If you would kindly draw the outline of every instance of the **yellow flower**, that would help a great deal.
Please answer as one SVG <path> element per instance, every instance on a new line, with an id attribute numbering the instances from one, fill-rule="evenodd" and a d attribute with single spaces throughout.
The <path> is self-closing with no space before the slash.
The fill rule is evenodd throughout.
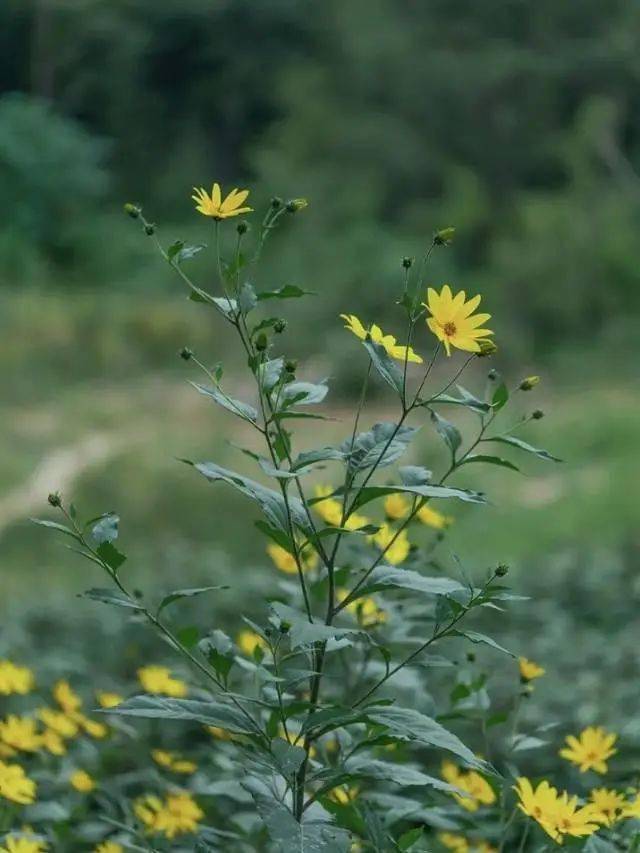
<path id="1" fill-rule="evenodd" d="M 162 834 L 170 840 L 179 835 L 196 832 L 204 814 L 188 792 L 181 791 L 168 794 L 164 800 L 154 795 L 148 795 L 141 798 L 134 803 L 134 812 L 150 833 Z"/>
<path id="2" fill-rule="evenodd" d="M 193 774 L 197 769 L 197 765 L 193 762 L 180 758 L 176 753 L 162 750 L 153 750 L 151 754 L 154 761 L 161 766 L 176 773 L 185 774 Z"/>
<path id="3" fill-rule="evenodd" d="M 347 805 L 354 801 L 357 797 L 360 789 L 356 786 L 342 786 L 333 789 L 329 794 L 329 798 L 340 805 Z"/>
<path id="4" fill-rule="evenodd" d="M 617 734 L 607 733 L 603 728 L 590 726 L 583 730 L 578 738 L 571 735 L 565 739 L 568 746 L 559 751 L 559 755 L 579 767 L 581 772 L 585 772 L 591 769 L 598 773 L 603 774 L 607 772 L 606 760 L 618 752 L 614 745 L 617 739 Z"/>
<path id="5" fill-rule="evenodd" d="M 267 551 L 275 565 L 279 570 L 287 574 L 297 574 L 298 569 L 294 556 L 285 549 L 275 543 L 271 543 L 267 545 Z M 314 569 L 318 563 L 318 555 L 312 548 L 305 548 L 301 554 L 302 569 L 306 572 Z"/>
<path id="6" fill-rule="evenodd" d="M 5 695 L 18 694 L 25 695 L 31 691 L 35 684 L 35 679 L 32 671 L 26 667 L 19 666 L 7 660 L 0 660 L 0 694 Z"/>
<path id="7" fill-rule="evenodd" d="M 178 698 L 186 696 L 188 691 L 187 686 L 182 680 L 173 677 L 169 668 L 157 665 L 152 665 L 138 669 L 137 674 L 140 682 L 144 690 L 148 693 L 165 695 Z"/>
<path id="8" fill-rule="evenodd" d="M 252 208 L 243 205 L 249 194 L 249 190 L 242 190 L 234 189 L 222 200 L 221 186 L 214 182 L 210 196 L 204 188 L 194 188 L 193 200 L 197 202 L 196 209 L 202 214 L 220 220 L 250 212 Z"/>
<path id="9" fill-rule="evenodd" d="M 205 726 L 205 728 L 211 735 L 217 739 L 225 741 L 232 740 L 233 738 L 231 734 L 223 728 L 215 726 Z"/>
<path id="10" fill-rule="evenodd" d="M 519 777 L 515 788 L 520 800 L 518 806 L 526 814 L 535 819 L 548 835 L 556 841 L 562 843 L 564 836 L 581 837 L 591 835 L 599 829 L 599 822 L 602 817 L 595 806 L 591 804 L 578 808 L 578 797 L 570 797 L 566 791 L 561 794 L 546 781 L 541 782 L 534 791 L 529 779 Z"/>
<path id="11" fill-rule="evenodd" d="M 5 720 L 0 722 L 0 741 L 11 750 L 16 750 L 28 752 L 35 752 L 41 747 L 42 743 L 41 738 L 37 730 L 35 719 L 26 717 L 19 717 L 15 715 L 9 715 Z"/>
<path id="12" fill-rule="evenodd" d="M 640 820 L 640 794 L 636 794 L 634 799 L 626 803 L 622 816 L 622 817 L 627 818 L 632 818 Z"/>
<path id="13" fill-rule="evenodd" d="M 15 764 L 6 764 L 0 760 L 0 796 L 11 801 L 24 805 L 30 804 L 34 802 L 36 793 L 36 784 L 26 776 L 22 767 Z"/>
<path id="14" fill-rule="evenodd" d="M 106 841 L 99 844 L 94 848 L 94 853 L 124 853 L 124 848 L 118 843 L 110 841 Z"/>
<path id="15" fill-rule="evenodd" d="M 521 656 L 518 660 L 520 675 L 523 681 L 531 681 L 544 675 L 546 671 L 542 666 Z"/>
<path id="16" fill-rule="evenodd" d="M 4 842 L 6 846 L 0 846 L 0 853 L 45 853 L 49 848 L 45 841 L 35 837 L 28 828 L 25 828 L 21 834 L 15 834 L 13 833 L 5 838 Z"/>
<path id="17" fill-rule="evenodd" d="M 557 828 L 561 839 L 566 835 L 574 837 L 586 837 L 598 831 L 602 816 L 593 804 L 588 804 L 578 809 L 578 800 L 576 796 L 571 797 L 564 791 L 558 801 Z"/>
<path id="18" fill-rule="evenodd" d="M 47 728 L 60 736 L 67 739 L 75 737 L 79 731 L 79 727 L 77 723 L 74 719 L 63 712 L 50 708 L 45 707 L 38 710 L 37 714 L 39 718 Z"/>
<path id="19" fill-rule="evenodd" d="M 465 771 L 460 770 L 453 762 L 447 760 L 442 763 L 441 774 L 444 779 L 464 792 L 467 796 L 454 793 L 454 797 L 459 804 L 468 811 L 475 812 L 483 805 L 492 805 L 496 800 L 495 793 L 487 781 L 477 772 L 473 770 Z"/>
<path id="20" fill-rule="evenodd" d="M 56 731 L 46 728 L 42 735 L 42 742 L 43 748 L 52 754 L 58 756 L 64 755 L 67 751 L 65 743 L 62 737 L 56 732 Z"/>
<path id="21" fill-rule="evenodd" d="M 378 531 L 371 539 L 382 551 L 385 551 L 384 560 L 393 565 L 399 565 L 406 559 L 410 551 L 410 545 L 405 529 L 398 533 L 387 524 L 383 524 Z"/>
<path id="22" fill-rule="evenodd" d="M 81 793 L 89 793 L 95 789 L 96 784 L 92 777 L 84 770 L 76 770 L 70 775 L 69 780 L 72 787 L 77 791 Z"/>
<path id="23" fill-rule="evenodd" d="M 384 501 L 384 510 L 387 517 L 391 520 L 398 520 L 404 518 L 409 512 L 410 508 L 410 504 L 406 497 L 398 493 L 387 495 Z"/>
<path id="24" fill-rule="evenodd" d="M 406 359 L 408 362 L 419 363 L 423 363 L 422 357 L 415 353 L 411 347 L 407 347 L 397 344 L 396 338 L 391 335 L 384 335 L 380 327 L 374 324 L 367 330 L 357 316 L 353 315 L 341 314 L 340 317 L 346 321 L 345 327 L 349 330 L 361 340 L 365 340 L 368 335 L 373 342 L 382 346 L 390 357 L 403 361 Z"/>
<path id="25" fill-rule="evenodd" d="M 55 700 L 65 713 L 72 714 L 78 711 L 82 706 L 82 700 L 73 690 L 67 681 L 62 680 L 57 682 L 53 689 L 53 696 Z"/>
<path id="26" fill-rule="evenodd" d="M 105 709 L 108 709 L 116 707 L 124 701 L 123 697 L 117 693 L 105 691 L 98 691 L 96 694 L 97 699 L 101 707 Z"/>
<path id="27" fill-rule="evenodd" d="M 249 630 L 243 630 L 236 636 L 236 643 L 241 652 L 249 656 L 253 656 L 256 648 L 260 648 L 264 651 L 268 651 L 268 645 L 264 639 L 260 635 L 253 631 Z"/>
<path id="28" fill-rule="evenodd" d="M 423 524 L 439 530 L 448 528 L 454 521 L 453 517 L 444 515 L 427 505 L 425 505 L 417 512 L 417 517 Z"/>
<path id="29" fill-rule="evenodd" d="M 465 291 L 460 291 L 454 297 L 449 286 L 445 284 L 440 293 L 429 287 L 426 307 L 432 316 L 426 319 L 428 327 L 444 345 L 447 355 L 451 356 L 451 346 L 468 352 L 477 353 L 481 352 L 480 340 L 493 335 L 493 331 L 480 327 L 492 316 L 488 314 L 473 314 L 482 298 L 478 295 L 467 301 Z"/>
<path id="30" fill-rule="evenodd" d="M 106 725 L 100 722 L 97 722 L 88 718 L 82 714 L 78 713 L 74 715 L 74 719 L 88 735 L 96 739 L 102 739 L 107 735 L 108 729 Z"/>
<path id="31" fill-rule="evenodd" d="M 601 821 L 604 825 L 609 827 L 613 825 L 623 817 L 627 806 L 627 803 L 624 796 L 616 791 L 604 788 L 596 788 L 591 791 L 590 796 L 591 801 L 597 811 L 601 816 Z"/>
<path id="32" fill-rule="evenodd" d="M 344 609 L 353 614 L 364 628 L 372 628 L 387 621 L 387 612 L 380 608 L 372 597 L 366 596 L 354 600 L 348 603 Z M 349 595 L 349 590 L 345 588 L 339 588 L 335 591 L 338 602 L 344 601 Z"/>
<path id="33" fill-rule="evenodd" d="M 469 853 L 470 849 L 467 839 L 463 836 L 448 832 L 438 833 L 438 840 L 446 849 L 452 851 L 452 853 Z"/>

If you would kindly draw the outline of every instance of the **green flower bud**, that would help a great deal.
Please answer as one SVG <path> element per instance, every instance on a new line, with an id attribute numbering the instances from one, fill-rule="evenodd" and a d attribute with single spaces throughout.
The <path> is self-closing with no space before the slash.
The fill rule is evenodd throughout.
<path id="1" fill-rule="evenodd" d="M 500 564 L 496 567 L 495 574 L 498 577 L 503 577 L 507 575 L 509 571 L 509 567 L 505 564 Z"/>
<path id="2" fill-rule="evenodd" d="M 471 652 L 467 652 L 466 657 L 467 661 L 471 663 L 475 662 L 476 658 L 476 657 L 475 653 Z"/>
<path id="3" fill-rule="evenodd" d="M 138 219 L 142 211 L 140 207 L 131 203 L 126 203 L 124 206 L 124 212 L 129 216 L 134 219 Z"/>
<path id="4" fill-rule="evenodd" d="M 535 420 L 539 420 L 543 418 L 544 417 L 544 413 L 542 410 L 538 409 L 534 410 L 532 414 L 532 418 Z"/>
<path id="5" fill-rule="evenodd" d="M 241 221 L 237 224 L 236 229 L 238 234 L 240 235 L 244 235 L 249 229 L 249 225 L 246 221 Z"/>
<path id="6" fill-rule="evenodd" d="M 287 322 L 283 319 L 278 319 L 274 324 L 273 328 L 275 333 L 280 334 L 284 332 L 287 326 Z"/>
<path id="7" fill-rule="evenodd" d="M 433 238 L 433 243 L 436 245 L 443 246 L 450 245 L 453 239 L 455 232 L 455 227 L 446 227 L 448 228 L 441 229 L 435 232 Z"/>
<path id="8" fill-rule="evenodd" d="M 145 233 L 147 236 L 151 236 L 156 233 L 155 232 L 155 225 L 152 223 L 147 223 L 144 228 Z"/>
<path id="9" fill-rule="evenodd" d="M 524 379 L 520 384 L 519 388 L 523 391 L 529 391 L 538 384 L 540 380 L 540 376 L 529 376 Z"/>
<path id="10" fill-rule="evenodd" d="M 262 352 L 266 350 L 268 345 L 268 340 L 266 335 L 262 332 L 257 336 L 255 344 L 258 351 Z"/>
<path id="11" fill-rule="evenodd" d="M 293 359 L 290 359 L 285 362 L 285 370 L 289 373 L 294 374 L 297 368 L 297 360 Z"/>
<path id="12" fill-rule="evenodd" d="M 480 351 L 476 355 L 480 358 L 493 356 L 497 352 L 498 348 L 496 344 L 492 341 L 488 339 L 482 339 L 478 341 L 480 347 Z"/>
<path id="13" fill-rule="evenodd" d="M 286 634 L 290 631 L 291 627 L 291 623 L 284 620 L 280 622 L 280 629 L 281 633 Z"/>
<path id="14" fill-rule="evenodd" d="M 286 203 L 286 208 L 289 213 L 296 213 L 308 207 L 308 203 L 307 199 L 303 198 L 294 198 L 296 199 L 291 199 Z"/>
<path id="15" fill-rule="evenodd" d="M 53 507 L 58 508 L 62 505 L 61 495 L 57 492 L 49 494 L 47 499 L 49 504 Z"/>
<path id="16" fill-rule="evenodd" d="M 491 369 L 488 374 L 488 378 L 490 381 L 494 381 L 498 378 L 498 374 L 496 370 L 495 369 Z"/>
<path id="17" fill-rule="evenodd" d="M 280 208 L 282 204 L 282 200 L 281 198 L 276 196 L 271 199 L 271 207 L 276 210 Z"/>
<path id="18" fill-rule="evenodd" d="M 402 260 L 402 267 L 405 269 L 409 269 L 412 267 L 413 263 L 413 259 L 407 256 L 405 256 Z"/>
<path id="19" fill-rule="evenodd" d="M 190 360 L 191 359 L 193 355 L 193 351 L 187 347 L 183 347 L 180 351 L 179 354 L 182 359 L 186 361 Z"/>

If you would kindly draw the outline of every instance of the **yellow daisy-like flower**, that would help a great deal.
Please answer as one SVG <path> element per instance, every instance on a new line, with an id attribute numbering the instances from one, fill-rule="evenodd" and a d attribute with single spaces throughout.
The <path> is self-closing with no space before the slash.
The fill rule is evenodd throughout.
<path id="1" fill-rule="evenodd" d="M 586 772 L 591 769 L 598 773 L 603 774 L 608 771 L 606 760 L 618 752 L 614 747 L 617 738 L 616 734 L 606 732 L 602 727 L 590 726 L 583 730 L 578 738 L 570 734 L 565 740 L 568 746 L 559 751 L 559 755 L 579 767 L 580 772 Z"/>
<path id="2" fill-rule="evenodd" d="M 481 326 L 491 318 L 490 314 L 473 314 L 481 300 L 480 294 L 467 301 L 465 291 L 460 291 L 454 296 L 449 285 L 444 285 L 440 293 L 432 288 L 428 289 L 427 303 L 422 305 L 427 308 L 431 315 L 427 320 L 428 327 L 444 345 L 447 355 L 451 356 L 451 347 L 478 354 L 481 350 L 480 341 L 493 335 L 492 331 Z"/>
<path id="3" fill-rule="evenodd" d="M 124 701 L 124 697 L 114 692 L 102 691 L 97 691 L 96 697 L 101 707 L 105 709 L 110 709 L 118 706 Z"/>
<path id="4" fill-rule="evenodd" d="M 447 760 L 442 763 L 441 771 L 442 777 L 448 782 L 463 791 L 467 796 L 454 793 L 454 797 L 459 804 L 468 811 L 475 812 L 483 805 L 488 806 L 496 802 L 496 796 L 494 790 L 484 778 L 477 772 L 473 770 L 463 771 L 452 762 Z"/>
<path id="5" fill-rule="evenodd" d="M 517 806 L 527 815 L 535 819 L 548 835 L 560 844 L 567 835 L 574 837 L 586 837 L 599 830 L 603 817 L 593 803 L 578 808 L 578 798 L 569 796 L 567 792 L 560 794 L 546 781 L 541 782 L 534 790 L 528 778 L 518 778 L 515 788 L 520 801 Z"/>
<path id="6" fill-rule="evenodd" d="M 167 695 L 176 698 L 182 698 L 186 696 L 189 691 L 185 682 L 172 676 L 170 669 L 166 667 L 157 665 L 151 665 L 139 669 L 137 673 L 140 682 L 143 688 L 147 693 Z"/>
<path id="7" fill-rule="evenodd" d="M 520 675 L 522 680 L 528 682 L 536 679 L 544 675 L 546 671 L 542 666 L 524 657 L 519 657 L 518 662 Z"/>
<path id="8" fill-rule="evenodd" d="M 161 834 L 170 840 L 180 835 L 196 832 L 204 814 L 189 792 L 181 791 L 168 794 L 164 800 L 154 795 L 148 795 L 137 800 L 134 806 L 134 812 L 150 833 Z"/>
<path id="9" fill-rule="evenodd" d="M 577 796 L 569 797 L 568 792 L 563 792 L 558 801 L 556 824 L 561 840 L 567 835 L 574 837 L 586 837 L 599 830 L 602 816 L 594 804 L 588 804 L 582 807 L 578 807 L 578 800 Z"/>
<path id="10" fill-rule="evenodd" d="M 295 557 L 284 548 L 274 543 L 267 544 L 267 551 L 277 569 L 286 574 L 296 575 L 298 571 Z M 305 548 L 301 554 L 302 567 L 305 572 L 313 570 L 318 565 L 318 554 L 311 548 Z"/>
<path id="11" fill-rule="evenodd" d="M 603 788 L 596 788 L 591 791 L 589 799 L 601 816 L 601 821 L 605 826 L 610 827 L 620 820 L 625 814 L 626 809 L 628 805 L 625 796 L 614 790 Z"/>
<path id="12" fill-rule="evenodd" d="M 399 565 L 406 559 L 410 551 L 410 544 L 405 529 L 398 533 L 387 524 L 383 524 L 375 535 L 371 536 L 371 541 L 379 548 L 383 551 L 387 549 L 384 556 L 384 560 L 393 565 Z"/>
<path id="13" fill-rule="evenodd" d="M 233 736 L 226 730 L 220 727 L 214 726 L 205 726 L 205 729 L 215 738 L 219 740 L 228 741 L 233 739 Z"/>
<path id="14" fill-rule="evenodd" d="M 76 770 L 69 776 L 69 781 L 72 787 L 77 791 L 81 793 L 89 793 L 96 788 L 96 782 L 85 770 Z"/>
<path id="15" fill-rule="evenodd" d="M 15 715 L 9 715 L 4 721 L 0 721 L 0 742 L 11 750 L 30 752 L 34 752 L 41 748 L 42 742 L 41 737 L 37 729 L 36 721 L 32 718 L 26 717 L 19 717 Z"/>
<path id="16" fill-rule="evenodd" d="M 22 767 L 15 764 L 6 764 L 0 760 L 0 796 L 13 802 L 24 805 L 32 804 L 35 800 L 36 792 L 36 783 L 27 777 Z"/>
<path id="17" fill-rule="evenodd" d="M 249 194 L 248 190 L 233 189 L 223 201 L 220 185 L 216 182 L 213 186 L 210 196 L 204 188 L 194 188 L 193 199 L 196 203 L 196 210 L 206 216 L 211 217 L 219 221 L 231 217 L 251 212 L 253 208 L 243 205 Z"/>
<path id="18" fill-rule="evenodd" d="M 353 614 L 361 625 L 365 628 L 372 628 L 387 621 L 387 612 L 380 608 L 371 596 L 365 596 L 354 600 L 346 605 L 345 610 Z M 336 596 L 338 603 L 343 601 L 349 596 L 349 590 L 345 588 L 338 588 L 336 591 Z"/>
<path id="19" fill-rule="evenodd" d="M 70 715 L 80 710 L 82 706 L 82 700 L 73 690 L 67 681 L 61 680 L 55 684 L 52 692 L 55 700 L 65 713 Z"/>
<path id="20" fill-rule="evenodd" d="M 162 767 L 180 774 L 193 774 L 197 769 L 197 765 L 193 762 L 182 758 L 173 752 L 161 750 L 153 750 L 151 753 L 153 760 Z"/>
<path id="21" fill-rule="evenodd" d="M 445 848 L 453 853 L 470 853 L 470 848 L 468 840 L 464 836 L 454 833 L 444 832 L 438 834 L 438 840 Z"/>
<path id="22" fill-rule="evenodd" d="M 124 853 L 124 848 L 119 843 L 110 841 L 106 841 L 99 844 L 94 848 L 94 853 Z"/>
<path id="23" fill-rule="evenodd" d="M 640 820 L 640 793 L 637 793 L 634 798 L 626 803 L 623 812 L 622 817 Z"/>
<path id="24" fill-rule="evenodd" d="M 256 648 L 261 648 L 264 652 L 268 651 L 268 645 L 264 638 L 255 632 L 247 629 L 240 632 L 239 633 L 236 638 L 236 644 L 241 652 L 249 656 L 253 656 Z"/>
<path id="25" fill-rule="evenodd" d="M 53 755 L 60 756 L 66 754 L 67 748 L 64 740 L 56 731 L 46 728 L 42 734 L 42 747 Z"/>
<path id="26" fill-rule="evenodd" d="M 446 529 L 453 524 L 455 518 L 443 514 L 432 508 L 428 505 L 424 505 L 417 513 L 417 518 L 424 524 L 435 529 L 440 530 Z"/>
<path id="27" fill-rule="evenodd" d="M 78 723 L 74 719 L 63 712 L 50 708 L 44 707 L 37 710 L 38 717 L 48 729 L 56 733 L 61 737 L 68 739 L 75 737 L 79 731 Z"/>
<path id="28" fill-rule="evenodd" d="M 35 685 L 35 678 L 33 673 L 29 668 L 25 667 L 19 666 L 8 660 L 0 660 L 0 695 L 9 695 L 14 694 L 25 695 L 31 691 Z"/>
<path id="29" fill-rule="evenodd" d="M 339 316 L 346 321 L 345 327 L 349 330 L 361 340 L 365 340 L 368 336 L 375 343 L 383 347 L 389 356 L 396 359 L 404 362 L 406 357 L 407 362 L 422 363 L 423 359 L 410 347 L 403 346 L 398 344 L 395 337 L 391 335 L 385 335 L 376 323 L 367 329 L 356 315 L 342 314 Z"/>
<path id="30" fill-rule="evenodd" d="M 329 798 L 340 805 L 348 805 L 356 799 L 359 793 L 359 788 L 356 786 L 341 786 L 333 789 L 329 794 Z"/>
<path id="31" fill-rule="evenodd" d="M 314 503 L 314 508 L 325 522 L 329 525 L 335 527 L 341 526 L 343 508 L 340 501 L 329 496 L 333 493 L 333 489 L 329 486 L 323 485 L 316 485 L 314 489 L 314 497 L 323 499 Z M 357 530 L 369 524 L 370 520 L 366 516 L 353 512 L 343 525 L 344 529 L 352 531 Z"/>
<path id="32" fill-rule="evenodd" d="M 37 838 L 31 834 L 29 830 L 25 829 L 21 834 L 12 834 L 6 837 L 4 841 L 5 846 L 0 846 L 0 853 L 45 853 L 49 848 L 45 841 Z"/>
<path id="33" fill-rule="evenodd" d="M 393 520 L 399 520 L 403 518 L 409 513 L 410 507 L 410 501 L 403 495 L 399 493 L 395 493 L 386 496 L 383 506 L 384 506 L 384 511 L 388 519 Z"/>

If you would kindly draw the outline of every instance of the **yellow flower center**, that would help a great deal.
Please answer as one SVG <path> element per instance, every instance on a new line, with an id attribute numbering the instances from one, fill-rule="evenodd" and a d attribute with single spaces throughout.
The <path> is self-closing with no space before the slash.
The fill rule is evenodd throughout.
<path id="1" fill-rule="evenodd" d="M 445 323 L 443 328 L 446 335 L 450 337 L 456 334 L 457 329 L 455 323 L 451 322 Z"/>

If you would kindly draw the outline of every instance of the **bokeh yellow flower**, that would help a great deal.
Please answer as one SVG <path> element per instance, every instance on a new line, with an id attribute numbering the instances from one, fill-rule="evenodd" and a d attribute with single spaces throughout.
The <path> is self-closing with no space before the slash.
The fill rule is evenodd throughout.
<path id="1" fill-rule="evenodd" d="M 314 496 L 321 499 L 314 504 L 314 508 L 325 522 L 329 525 L 335 527 L 341 527 L 343 509 L 342 504 L 338 499 L 329 496 L 333 493 L 332 487 L 325 485 L 316 485 L 314 489 Z M 368 525 L 370 521 L 369 517 L 353 512 L 342 526 L 349 531 L 357 530 Z"/>
<path id="2" fill-rule="evenodd" d="M 13 694 L 26 695 L 32 690 L 35 685 L 35 678 L 33 673 L 29 668 L 17 665 L 8 660 L 0 660 L 0 695 L 9 695 Z"/>
<path id="3" fill-rule="evenodd" d="M 183 791 L 168 793 L 164 800 L 154 795 L 148 795 L 138 799 L 134 805 L 134 812 L 150 834 L 160 834 L 171 840 L 177 836 L 196 832 L 204 814 L 189 792 Z"/>
<path id="4" fill-rule="evenodd" d="M 247 629 L 240 631 L 236 638 L 236 644 L 241 652 L 249 656 L 253 656 L 256 648 L 260 648 L 264 651 L 268 651 L 268 644 L 260 635 L 253 631 Z"/>
<path id="5" fill-rule="evenodd" d="M 219 740 L 228 741 L 233 739 L 233 736 L 226 730 L 220 727 L 214 726 L 205 726 L 205 729 L 215 738 Z"/>
<path id="6" fill-rule="evenodd" d="M 69 780 L 72 787 L 77 791 L 81 793 L 89 793 L 96 788 L 96 782 L 86 771 L 79 769 L 71 773 Z"/>
<path id="7" fill-rule="evenodd" d="M 405 530 L 401 530 L 399 533 L 387 524 L 383 524 L 375 535 L 371 536 L 371 541 L 384 552 L 384 561 L 394 565 L 399 565 L 406 559 L 410 551 L 410 544 Z"/>
<path id="8" fill-rule="evenodd" d="M 26 805 L 34 803 L 36 794 L 36 783 L 26 776 L 25 772 L 21 766 L 14 764 L 7 764 L 0 760 L 0 796 L 6 799 L 19 804 Z"/>
<path id="9" fill-rule="evenodd" d="M 524 681 L 528 682 L 543 676 L 546 671 L 542 666 L 524 657 L 519 657 L 518 661 L 520 677 Z"/>
<path id="10" fill-rule="evenodd" d="M 181 698 L 186 696 L 189 691 L 185 682 L 172 676 L 170 668 L 158 665 L 151 665 L 139 669 L 137 673 L 140 682 L 144 690 L 148 693 L 165 695 L 177 698 Z"/>
<path id="11" fill-rule="evenodd" d="M 622 818 L 628 805 L 624 795 L 614 790 L 603 788 L 593 789 L 590 794 L 590 800 L 598 812 L 601 816 L 600 821 L 606 826 L 611 827 Z"/>
<path id="12" fill-rule="evenodd" d="M 348 314 L 341 314 L 340 317 L 346 321 L 345 327 L 349 330 L 361 340 L 365 340 L 368 335 L 373 342 L 383 347 L 389 356 L 398 360 L 416 363 L 422 363 L 423 359 L 410 347 L 403 346 L 398 344 L 395 337 L 391 335 L 385 335 L 377 324 L 374 324 L 367 329 L 356 315 Z"/>
<path id="13" fill-rule="evenodd" d="M 104 691 L 97 691 L 96 697 L 100 706 L 105 709 L 108 709 L 116 707 L 124 701 L 124 697 L 114 692 Z"/>
<path id="14" fill-rule="evenodd" d="M 197 769 L 197 765 L 193 762 L 182 758 L 174 752 L 156 749 L 151 752 L 153 760 L 159 765 L 164 768 L 180 774 L 193 774 Z"/>
<path id="15" fill-rule="evenodd" d="M 393 520 L 399 520 L 408 515 L 410 508 L 410 502 L 405 496 L 399 493 L 394 493 L 386 496 L 384 502 L 384 511 L 388 519 Z"/>
<path id="16" fill-rule="evenodd" d="M 124 853 L 124 848 L 119 843 L 110 841 L 106 841 L 97 845 L 94 849 L 94 853 Z"/>
<path id="17" fill-rule="evenodd" d="M 67 681 L 61 680 L 55 684 L 52 692 L 55 700 L 66 714 L 72 714 L 80 710 L 82 706 L 82 700 L 73 690 Z"/>
<path id="18" fill-rule="evenodd" d="M 0 846 L 0 853 L 46 853 L 49 848 L 45 841 L 36 837 L 26 828 L 21 834 L 12 833 L 4 839 L 4 846 Z"/>
<path id="19" fill-rule="evenodd" d="M 590 770 L 603 774 L 608 771 L 606 760 L 618 752 L 614 747 L 617 738 L 616 734 L 606 732 L 602 727 L 591 726 L 584 729 L 577 738 L 571 734 L 565 738 L 567 746 L 559 752 L 560 756 L 579 767 L 581 773 Z"/>
<path id="20" fill-rule="evenodd" d="M 496 795 L 493 789 L 481 774 L 473 770 L 463 771 L 452 762 L 446 759 L 441 766 L 441 774 L 444 779 L 464 792 L 467 796 L 454 793 L 454 797 L 459 804 L 468 811 L 475 812 L 482 806 L 492 805 L 496 800 Z"/>
<path id="21" fill-rule="evenodd" d="M 424 505 L 417 513 L 417 518 L 424 524 L 435 529 L 442 530 L 448 528 L 454 521 L 453 517 L 442 514 L 428 505 Z"/>
<path id="22" fill-rule="evenodd" d="M 367 628 L 372 628 L 387 621 L 387 613 L 383 609 L 379 607 L 375 600 L 369 596 L 365 596 L 356 599 L 348 603 L 344 609 L 354 615 L 362 627 Z M 336 591 L 336 596 L 338 603 L 343 601 L 349 596 L 349 590 L 345 588 L 338 588 Z"/>
<path id="23" fill-rule="evenodd" d="M 9 715 L 6 719 L 0 722 L 0 744 L 9 748 L 9 755 L 14 751 L 34 752 L 41 748 L 42 742 L 35 719 L 28 717 L 20 717 L 16 715 Z"/>
<path id="24" fill-rule="evenodd" d="M 454 296 L 449 285 L 444 285 L 440 293 L 429 287 L 426 307 L 432 316 L 426 319 L 428 327 L 444 345 L 447 355 L 450 356 L 452 346 L 465 351 L 476 353 L 481 352 L 480 340 L 493 335 L 493 331 L 481 327 L 492 316 L 488 314 L 473 314 L 481 300 L 480 294 L 467 301 L 465 291 L 460 291 Z"/>
<path id="25" fill-rule="evenodd" d="M 267 551 L 277 569 L 287 574 L 297 574 L 298 571 L 295 557 L 284 548 L 274 542 L 267 545 Z M 312 571 L 318 564 L 318 554 L 310 547 L 306 547 L 301 554 L 301 560 L 303 571 Z"/>
<path id="26" fill-rule="evenodd" d="M 340 786 L 333 789 L 329 794 L 329 798 L 340 805 L 348 805 L 356 799 L 360 789 L 356 786 Z"/>
<path id="27" fill-rule="evenodd" d="M 196 201 L 196 210 L 206 216 L 219 220 L 251 212 L 253 208 L 243 205 L 249 194 L 248 190 L 233 189 L 223 200 L 220 186 L 216 181 L 213 185 L 211 195 L 203 188 L 194 188 L 193 200 Z"/>

